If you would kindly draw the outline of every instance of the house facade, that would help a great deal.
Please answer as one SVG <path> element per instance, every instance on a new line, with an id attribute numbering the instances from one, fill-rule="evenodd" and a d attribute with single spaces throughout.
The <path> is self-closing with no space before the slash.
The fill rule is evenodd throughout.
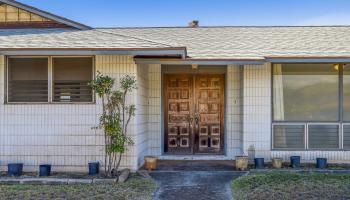
<path id="1" fill-rule="evenodd" d="M 331 162 L 343 163 L 350 161 L 350 81 L 350 26 L 309 27 L 190 27 L 128 28 L 93 28 L 11 0 L 0 0 L 0 169 L 5 171 L 7 163 L 22 162 L 26 171 L 35 171 L 40 164 L 52 164 L 56 171 L 85 171 L 87 163 L 93 161 L 104 162 L 104 137 L 100 130 L 91 129 L 98 124 L 101 111 L 101 101 L 86 84 L 95 78 L 97 71 L 119 80 L 125 74 L 136 76 L 138 88 L 129 96 L 129 102 L 136 104 L 136 113 L 128 133 L 134 140 L 134 145 L 129 146 L 122 160 L 122 167 L 137 170 L 143 163 L 144 156 L 152 155 L 161 159 L 232 160 L 238 155 L 248 155 L 248 149 L 255 149 L 255 157 L 264 157 L 267 161 L 274 157 L 281 157 L 286 160 L 293 155 L 299 155 L 305 163 L 324 156 Z"/>

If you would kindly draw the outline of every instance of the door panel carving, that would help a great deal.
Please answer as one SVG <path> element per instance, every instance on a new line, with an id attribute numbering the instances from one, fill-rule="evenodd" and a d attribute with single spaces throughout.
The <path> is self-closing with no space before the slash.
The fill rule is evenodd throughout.
<path id="1" fill-rule="evenodd" d="M 166 151 L 170 153 L 188 154 L 193 152 L 192 149 L 192 143 L 193 139 L 192 137 L 190 119 L 192 114 L 191 109 L 193 104 L 192 100 L 193 82 L 191 75 L 167 75 L 164 80 L 165 84 L 165 94 L 168 94 L 165 100 L 165 104 L 167 109 L 165 109 L 165 143 Z"/>
<path id="2" fill-rule="evenodd" d="M 194 145 L 197 147 L 196 152 L 201 153 L 219 153 L 223 151 L 223 134 L 224 110 L 224 75 L 197 75 L 195 78 L 195 95 L 194 101 L 195 109 L 199 116 L 198 125 L 200 127 L 198 138 L 199 136 L 199 145 Z M 206 127 L 205 130 L 202 127 Z"/>
<path id="3" fill-rule="evenodd" d="M 165 75 L 164 80 L 165 106 L 165 150 L 168 153 L 183 154 L 208 153 L 223 153 L 223 147 L 224 97 L 224 75 L 188 75 Z"/>

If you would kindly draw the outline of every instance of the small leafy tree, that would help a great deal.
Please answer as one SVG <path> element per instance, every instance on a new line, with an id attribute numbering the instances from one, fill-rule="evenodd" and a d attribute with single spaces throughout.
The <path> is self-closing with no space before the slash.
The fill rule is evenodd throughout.
<path id="1" fill-rule="evenodd" d="M 120 80 L 120 88 L 116 90 L 113 90 L 115 79 L 98 72 L 96 79 L 90 82 L 91 87 L 102 100 L 102 113 L 100 117 L 100 123 L 98 127 L 103 130 L 105 142 L 105 163 L 104 167 L 105 175 L 111 177 L 117 174 L 113 173 L 118 171 L 123 153 L 127 150 L 127 146 L 133 144 L 132 138 L 127 135 L 128 131 L 128 126 L 132 117 L 134 116 L 136 110 L 135 105 L 127 102 L 127 98 L 130 92 L 137 88 L 136 85 L 136 81 L 135 77 L 128 75 L 123 76 Z"/>

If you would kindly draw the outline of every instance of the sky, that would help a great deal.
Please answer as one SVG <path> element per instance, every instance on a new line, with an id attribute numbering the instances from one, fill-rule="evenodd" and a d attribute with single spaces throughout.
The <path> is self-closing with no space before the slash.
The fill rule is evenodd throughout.
<path id="1" fill-rule="evenodd" d="M 28 4 L 33 6 L 76 21 L 94 27 L 148 27 L 171 26 L 186 26 L 191 20 L 199 20 L 201 26 L 266 26 L 325 25 L 350 25 L 350 0 L 17 0 L 23 3 Z"/>

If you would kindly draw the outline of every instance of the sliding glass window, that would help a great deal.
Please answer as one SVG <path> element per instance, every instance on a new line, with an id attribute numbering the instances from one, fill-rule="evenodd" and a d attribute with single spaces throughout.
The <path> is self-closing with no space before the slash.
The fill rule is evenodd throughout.
<path id="1" fill-rule="evenodd" d="M 343 69 L 343 121 L 350 122 L 350 64 L 346 64 L 348 65 L 344 65 Z"/>
<path id="2" fill-rule="evenodd" d="M 342 120 L 341 111 L 344 113 L 344 119 L 350 120 L 350 104 L 345 102 L 346 101 L 350 102 L 350 92 L 345 92 L 350 90 L 350 69 L 344 70 L 344 109 L 340 110 L 342 101 L 341 97 L 343 96 L 341 89 L 340 91 L 342 80 L 341 75 L 343 72 L 341 64 L 329 64 L 325 63 L 315 64 L 296 64 L 273 64 L 273 119 L 274 123 L 273 134 L 273 149 L 299 149 L 299 148 L 320 150 L 333 149 L 340 149 L 340 134 L 341 130 L 340 125 Z M 281 123 L 286 128 L 280 129 Z M 306 145 L 302 142 L 306 141 Z"/>
<path id="3" fill-rule="evenodd" d="M 331 121 L 335 122 L 339 120 L 339 71 L 331 64 L 275 64 L 273 70 L 273 99 L 274 121 L 297 121 L 301 122 L 308 121 L 320 122 L 321 121 Z"/>

